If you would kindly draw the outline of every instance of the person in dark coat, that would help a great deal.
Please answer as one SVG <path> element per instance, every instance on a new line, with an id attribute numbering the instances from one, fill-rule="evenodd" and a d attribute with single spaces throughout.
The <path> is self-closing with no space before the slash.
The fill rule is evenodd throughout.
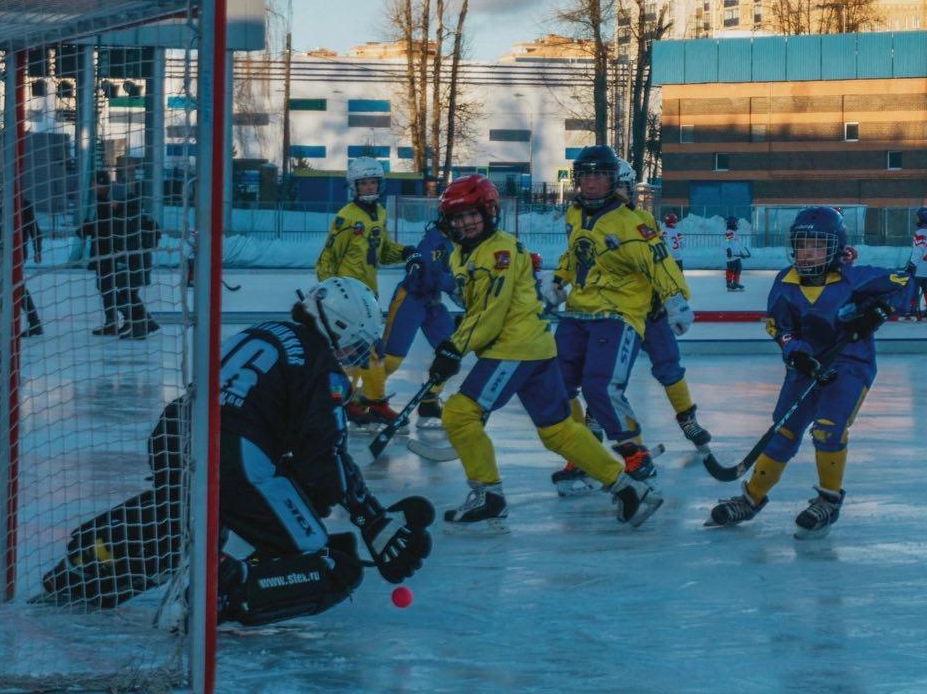
<path id="1" fill-rule="evenodd" d="M 116 221 L 114 228 L 122 252 L 116 255 L 117 306 L 125 321 L 119 333 L 121 339 L 143 339 L 160 328 L 148 312 L 140 296 L 141 289 L 151 284 L 152 250 L 157 247 L 160 231 L 154 221 L 141 210 L 141 202 L 137 196 L 130 196 L 125 200 L 117 200 L 114 206 Z"/>
<path id="2" fill-rule="evenodd" d="M 87 220 L 76 232 L 81 239 L 90 239 L 90 261 L 87 268 L 96 274 L 96 286 L 101 295 L 104 313 L 104 324 L 91 332 L 95 335 L 119 335 L 119 319 L 115 270 L 114 221 L 114 205 L 109 174 L 104 171 L 97 171 L 95 178 L 96 213 L 94 220 Z"/>
<path id="3" fill-rule="evenodd" d="M 28 259 L 29 251 L 29 242 L 32 241 L 35 263 L 42 263 L 42 242 L 41 231 L 36 222 L 33 204 L 23 196 L 21 213 L 22 217 L 21 239 L 22 259 L 23 264 Z M 22 300 L 21 309 L 25 308 L 28 326 L 19 334 L 22 338 L 43 335 L 43 328 L 33 301 L 23 279 L 22 288 Z M 2 230 L 2 200 L 0 200 L 0 230 Z"/>

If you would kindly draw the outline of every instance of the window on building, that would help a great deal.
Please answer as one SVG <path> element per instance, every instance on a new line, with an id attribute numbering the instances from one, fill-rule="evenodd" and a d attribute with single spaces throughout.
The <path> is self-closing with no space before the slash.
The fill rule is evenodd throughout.
<path id="1" fill-rule="evenodd" d="M 290 145 L 290 156 L 296 158 L 326 158 L 326 147 L 319 145 Z"/>
<path id="2" fill-rule="evenodd" d="M 751 124 L 750 137 L 750 142 L 765 142 L 767 139 L 767 124 Z"/>
<path id="3" fill-rule="evenodd" d="M 887 151 L 887 169 L 892 170 L 898 170 L 902 169 L 902 151 Z"/>
<path id="4" fill-rule="evenodd" d="M 729 153 L 715 153 L 714 158 L 714 171 L 729 171 Z"/>
<path id="5" fill-rule="evenodd" d="M 737 7 L 739 3 L 739 0 L 724 0 L 723 4 L 725 8 L 728 8 Z"/>
<path id="6" fill-rule="evenodd" d="M 350 99 L 348 102 L 348 113 L 387 113 L 391 110 L 389 100 L 358 99 Z"/>
<path id="7" fill-rule="evenodd" d="M 565 131 L 583 131 L 594 132 L 595 128 L 593 119 L 566 118 L 564 122 Z"/>
<path id="8" fill-rule="evenodd" d="M 680 143 L 695 143 L 694 129 L 694 125 L 680 125 Z"/>
<path id="9" fill-rule="evenodd" d="M 762 24 L 763 19 L 762 15 L 762 11 L 760 6 L 756 6 L 754 9 L 754 13 L 753 18 L 754 24 Z"/>
<path id="10" fill-rule="evenodd" d="M 859 141 L 859 126 L 858 122 L 844 122 L 844 137 L 845 141 Z"/>
<path id="11" fill-rule="evenodd" d="M 531 130 L 503 129 L 491 129 L 489 132 L 489 141 L 496 141 L 523 142 L 530 142 L 531 138 Z"/>
<path id="12" fill-rule="evenodd" d="M 327 111 L 327 99 L 297 99 L 289 99 L 289 109 L 292 111 Z"/>
<path id="13" fill-rule="evenodd" d="M 645 21 L 654 21 L 656 18 L 657 9 L 656 8 L 656 2 L 645 2 L 644 7 L 644 17 Z"/>
<path id="14" fill-rule="evenodd" d="M 232 116 L 232 124 L 238 126 L 256 126 L 254 127 L 268 126 L 270 122 L 269 113 L 234 113 Z"/>
<path id="15" fill-rule="evenodd" d="M 391 115 L 385 115 L 349 114 L 348 119 L 348 127 L 384 128 L 391 128 Z"/>
<path id="16" fill-rule="evenodd" d="M 733 8 L 725 9 L 723 15 L 723 23 L 725 27 L 735 26 L 739 24 L 739 8 Z"/>

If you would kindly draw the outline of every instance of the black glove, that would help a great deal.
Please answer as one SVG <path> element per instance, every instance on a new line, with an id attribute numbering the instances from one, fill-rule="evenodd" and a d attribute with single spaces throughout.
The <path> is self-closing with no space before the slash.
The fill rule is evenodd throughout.
<path id="1" fill-rule="evenodd" d="M 442 383 L 457 374 L 460 370 L 460 364 L 462 356 L 455 346 L 449 341 L 444 341 L 436 348 L 435 357 L 429 369 L 429 377 L 438 383 Z"/>
<path id="2" fill-rule="evenodd" d="M 874 304 L 850 317 L 843 320 L 843 327 L 847 332 L 856 334 L 856 340 L 866 338 L 877 330 L 888 318 L 892 311 L 892 307 L 883 301 L 879 301 Z"/>
<path id="3" fill-rule="evenodd" d="M 820 362 L 809 353 L 804 351 L 794 351 L 789 358 L 787 365 L 802 375 L 809 377 L 815 377 L 820 368 Z"/>
<path id="4" fill-rule="evenodd" d="M 908 262 L 905 268 L 904 267 L 904 272 L 908 274 L 913 276 L 915 274 L 916 270 L 916 266 L 912 262 Z"/>
<path id="5" fill-rule="evenodd" d="M 432 504 L 424 497 L 415 496 L 402 499 L 374 517 L 356 519 L 355 522 L 361 525 L 361 534 L 374 562 L 384 579 L 392 583 L 400 583 L 414 574 L 431 551 L 431 537 L 426 528 L 434 521 L 435 513 Z"/>

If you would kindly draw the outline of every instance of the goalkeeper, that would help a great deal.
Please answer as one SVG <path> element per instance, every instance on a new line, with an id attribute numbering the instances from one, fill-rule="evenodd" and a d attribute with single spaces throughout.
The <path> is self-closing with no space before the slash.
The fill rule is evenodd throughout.
<path id="1" fill-rule="evenodd" d="M 348 597 L 361 583 L 364 565 L 375 565 L 386 580 L 398 584 L 414 574 L 432 549 L 428 527 L 434 520 L 434 509 L 424 497 L 408 497 L 385 509 L 367 488 L 361 474 L 346 451 L 344 404 L 351 390 L 342 366 L 363 366 L 382 330 L 382 318 L 373 294 L 361 282 L 348 278 L 330 278 L 308 292 L 291 310 L 292 321 L 271 321 L 255 325 L 223 342 L 221 374 L 220 519 L 223 531 L 231 530 L 256 548 L 245 561 L 220 554 L 218 620 L 260 624 L 323 611 Z M 149 442 L 149 459 L 154 472 L 155 487 L 86 523 L 72 533 L 65 558 L 42 578 L 47 600 L 61 604 L 83 602 L 110 608 L 164 581 L 177 569 L 181 526 L 180 481 L 182 440 L 180 404 L 175 401 L 167 407 Z M 373 562 L 359 559 L 354 533 L 329 534 L 321 520 L 335 504 L 345 507 L 367 546 Z"/>

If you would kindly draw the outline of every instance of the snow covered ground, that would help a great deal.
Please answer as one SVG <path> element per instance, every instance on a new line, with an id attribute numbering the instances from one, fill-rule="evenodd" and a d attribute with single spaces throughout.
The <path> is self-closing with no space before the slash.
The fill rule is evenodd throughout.
<path id="1" fill-rule="evenodd" d="M 840 521 L 826 540 L 800 542 L 792 538 L 793 519 L 812 495 L 816 480 L 811 443 L 807 439 L 755 521 L 731 530 L 701 527 L 714 500 L 739 493 L 738 485 L 717 483 L 704 471 L 678 429 L 662 388 L 652 379 L 642 353 L 628 392 L 650 444 L 664 443 L 668 451 L 656 461 L 666 504 L 638 531 L 617 525 L 607 495 L 559 500 L 548 477 L 562 462 L 543 448 L 517 401 L 490 417 L 487 430 L 494 441 L 509 506 L 511 535 L 493 538 L 451 537 L 436 522 L 433 555 L 408 583 L 415 600 L 407 610 L 392 606 L 390 585 L 371 569 L 353 599 L 321 615 L 255 631 L 223 628 L 219 637 L 218 692 L 228 693 L 407 694 L 413 692 L 651 693 L 690 692 L 873 694 L 927 691 L 927 652 L 924 647 L 927 507 L 923 504 L 923 435 L 919 416 L 927 407 L 919 355 L 891 353 L 896 338 L 921 351 L 927 344 L 927 323 L 885 325 L 879 376 L 851 432 L 846 501 Z M 96 301 L 88 274 L 75 271 L 30 277 L 29 285 L 46 322 L 46 335 L 24 342 L 24 372 L 76 330 L 83 336 L 71 347 L 83 353 L 76 369 L 64 362 L 53 378 L 59 397 L 49 404 L 49 418 L 93 431 L 94 452 L 106 454 L 108 436 L 137 442 L 134 457 L 89 456 L 84 470 L 114 497 L 125 498 L 144 482 L 144 439 L 177 384 L 165 381 L 161 363 L 177 340 L 177 295 L 164 287 L 148 298 L 165 321 L 161 332 L 143 343 L 88 336 L 95 319 L 74 317 L 65 304 L 48 302 L 53 287 Z M 695 324 L 684 363 L 701 422 L 714 433 L 714 450 L 723 464 L 734 464 L 766 429 L 785 367 L 769 349 L 762 322 L 738 324 Z M 408 452 L 401 437 L 365 473 L 370 488 L 386 503 L 414 493 L 430 498 L 440 513 L 463 502 L 467 489 L 459 462 L 429 463 Z M 226 281 L 243 289 L 223 294 L 225 335 L 238 331 L 249 316 L 285 313 L 294 299 L 293 289 L 312 284 L 311 271 L 226 271 Z M 718 271 L 688 271 L 697 310 L 763 310 L 772 272 L 746 272 L 744 293 L 728 294 Z M 422 382 L 431 355 L 422 338 L 387 388 L 403 404 Z M 58 637 L 80 636 L 85 658 L 112 659 L 117 640 L 77 628 Z M 120 630 L 143 619 L 157 599 L 145 595 L 119 611 Z M 64 542 L 75 518 L 51 514 L 31 519 Z M 380 302 L 385 306 L 398 273 L 384 274 Z M 344 514 L 336 511 L 328 522 L 335 532 L 349 527 Z M 49 564 L 61 553 L 49 550 L 35 562 Z M 13 641 L 4 636 L 4 653 L 16 659 Z M 739 342 L 736 355 L 720 353 L 728 342 Z M 351 448 L 362 449 L 369 441 L 355 436 Z M 19 621 L 20 630 L 35 629 L 27 619 Z"/>

